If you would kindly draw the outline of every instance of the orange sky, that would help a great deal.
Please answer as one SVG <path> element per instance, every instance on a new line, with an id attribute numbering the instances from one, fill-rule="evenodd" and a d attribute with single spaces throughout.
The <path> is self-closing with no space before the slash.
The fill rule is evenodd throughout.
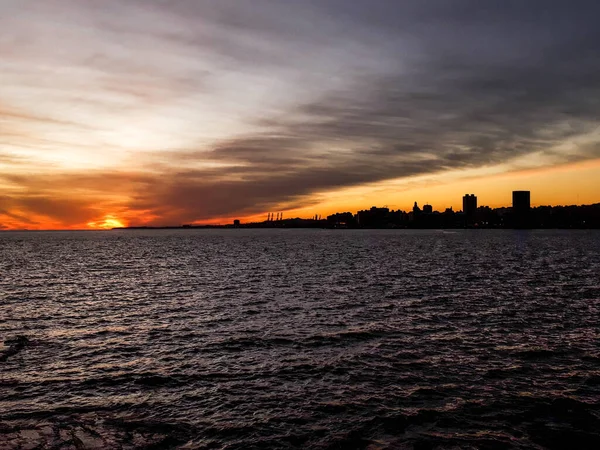
<path id="1" fill-rule="evenodd" d="M 316 213 L 325 216 L 332 213 L 348 211 L 353 212 L 373 206 L 386 206 L 392 209 L 410 210 L 415 200 L 421 205 L 427 203 L 432 204 L 436 210 L 442 211 L 449 206 L 458 212 L 462 207 L 462 196 L 466 193 L 476 193 L 479 204 L 493 207 L 510 206 L 512 190 L 524 189 L 532 191 L 532 205 L 554 205 L 591 204 L 599 201 L 600 159 L 589 161 L 545 168 L 524 170 L 485 176 L 474 176 L 468 173 L 448 173 L 432 176 L 393 180 L 347 189 L 315 194 L 312 206 L 287 210 L 274 208 L 273 212 L 283 212 L 285 217 L 313 217 Z M 55 205 L 62 205 L 65 209 L 62 219 L 53 220 L 51 215 L 32 215 L 20 210 L 4 211 L 0 216 L 5 229 L 100 229 L 131 225 L 156 225 L 156 217 L 147 211 L 129 210 L 117 201 L 99 202 L 95 199 L 86 199 L 85 193 L 75 202 L 71 193 L 62 197 L 57 194 L 49 204 L 48 209 Z M 200 222 L 214 224 L 231 223 L 234 218 L 239 218 L 243 221 L 260 221 L 265 219 L 267 212 L 247 216 L 235 215 L 227 217 L 218 217 Z M 80 216 L 82 209 L 88 215 Z M 75 219 L 73 223 L 69 223 L 70 216 Z M 180 225 L 173 221 L 171 225 Z"/>
<path id="2" fill-rule="evenodd" d="M 309 205 L 292 209 L 284 203 L 254 214 L 231 214 L 198 221 L 191 220 L 184 223 L 230 223 L 235 217 L 244 221 L 265 220 L 267 212 L 283 212 L 285 217 L 311 217 L 317 214 L 324 216 L 335 212 L 355 211 L 373 206 L 386 206 L 392 209 L 410 210 L 415 200 L 421 205 L 428 203 L 441 212 L 449 206 L 458 212 L 462 207 L 462 196 L 466 193 L 476 193 L 479 204 L 493 207 L 510 206 L 512 190 L 530 190 L 532 194 L 532 205 L 590 204 L 600 201 L 600 159 L 587 161 L 532 169 L 507 171 L 502 167 L 443 172 L 435 174 L 395 179 L 347 188 L 314 193 L 300 202 Z M 84 175 L 59 175 L 50 173 L 40 178 L 14 175 L 13 180 L 17 185 L 5 185 L 5 192 L 14 195 L 32 193 L 21 198 L 21 205 L 10 208 L 10 195 L 3 197 L 4 204 L 0 211 L 0 221 L 3 229 L 100 229 L 131 225 L 179 225 L 176 214 L 172 220 L 163 218 L 171 213 L 166 207 L 164 216 L 154 210 L 134 209 L 128 206 L 138 183 L 148 183 L 143 174 L 114 173 L 107 175 L 89 173 Z"/>
<path id="3" fill-rule="evenodd" d="M 409 180 L 396 180 L 363 187 L 349 189 L 318 196 L 319 203 L 314 206 L 285 212 L 285 217 L 311 217 L 317 214 L 324 216 L 332 213 L 348 211 L 353 212 L 373 206 L 386 206 L 392 209 L 400 209 L 410 212 L 415 200 L 421 206 L 427 202 L 436 210 L 442 211 L 451 206 L 456 211 L 462 210 L 462 195 L 474 192 L 478 198 L 478 204 L 493 207 L 511 206 L 513 190 L 531 190 L 532 206 L 553 205 L 591 204 L 600 202 L 600 159 L 595 160 L 550 167 L 509 172 L 486 176 L 475 176 L 467 174 L 447 174 L 429 177 L 421 177 Z M 264 220 L 263 214 L 251 219 Z"/>

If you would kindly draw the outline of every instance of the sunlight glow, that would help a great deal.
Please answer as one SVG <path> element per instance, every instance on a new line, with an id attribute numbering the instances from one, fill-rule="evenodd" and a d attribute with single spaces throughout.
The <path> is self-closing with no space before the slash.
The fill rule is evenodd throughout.
<path id="1" fill-rule="evenodd" d="M 123 227 L 127 225 L 122 221 L 114 217 L 114 216 L 109 214 L 102 219 L 98 221 L 92 221 L 87 223 L 87 227 L 94 229 L 109 229 Z"/>

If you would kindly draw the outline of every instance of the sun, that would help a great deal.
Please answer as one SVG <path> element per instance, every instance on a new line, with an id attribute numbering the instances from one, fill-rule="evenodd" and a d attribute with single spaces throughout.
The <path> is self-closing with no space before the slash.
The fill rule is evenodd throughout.
<path id="1" fill-rule="evenodd" d="M 109 214 L 105 216 L 100 220 L 86 223 L 89 228 L 98 229 L 108 229 L 125 227 L 126 226 L 123 221 L 118 219 L 113 215 Z"/>

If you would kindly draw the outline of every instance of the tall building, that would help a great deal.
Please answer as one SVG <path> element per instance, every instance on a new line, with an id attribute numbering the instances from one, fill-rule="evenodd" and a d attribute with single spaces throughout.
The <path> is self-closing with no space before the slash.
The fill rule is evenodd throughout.
<path id="1" fill-rule="evenodd" d="M 512 196 L 512 203 L 514 213 L 523 212 L 528 212 L 530 209 L 530 191 L 513 191 Z"/>
<path id="2" fill-rule="evenodd" d="M 468 222 L 472 223 L 475 221 L 477 209 L 477 197 L 473 194 L 465 194 L 463 197 L 463 212 Z"/>
<path id="3" fill-rule="evenodd" d="M 531 205 L 530 200 L 530 191 L 512 191 L 512 203 L 513 223 L 516 228 L 526 228 L 529 226 Z"/>
<path id="4" fill-rule="evenodd" d="M 433 209 L 432 205 L 426 204 L 423 207 L 423 213 L 426 214 L 431 214 L 433 213 Z"/>

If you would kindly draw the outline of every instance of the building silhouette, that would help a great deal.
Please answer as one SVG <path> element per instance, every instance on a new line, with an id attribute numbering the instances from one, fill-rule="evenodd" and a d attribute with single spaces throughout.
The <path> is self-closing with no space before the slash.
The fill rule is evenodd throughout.
<path id="1" fill-rule="evenodd" d="M 467 226 L 479 228 L 524 228 L 528 229 L 539 228 L 547 229 L 552 228 L 566 229 L 570 228 L 585 229 L 600 229 L 600 203 L 587 205 L 543 206 L 531 207 L 531 191 L 512 191 L 512 207 L 492 208 L 488 206 L 478 206 L 478 199 L 475 194 L 465 194 L 462 198 L 464 211 L 456 212 L 450 207 L 441 212 L 433 211 L 432 205 L 426 204 L 421 209 L 416 201 L 410 211 L 395 210 L 374 206 L 369 209 L 359 211 L 355 214 L 348 212 L 340 212 L 329 215 L 324 220 L 318 213 L 308 219 L 294 218 L 283 219 L 283 213 L 269 213 L 265 222 L 241 224 L 237 219 L 227 227 L 264 228 L 280 227 L 285 228 L 404 228 L 427 229 L 460 228 Z M 209 226 L 182 225 L 186 228 L 213 227 Z"/>
<path id="2" fill-rule="evenodd" d="M 382 228 L 387 226 L 389 222 L 389 209 L 384 207 L 385 208 L 380 208 L 373 206 L 371 209 L 367 210 L 358 211 L 357 216 L 357 222 L 360 227 L 371 228 Z"/>
<path id="3" fill-rule="evenodd" d="M 477 197 L 473 194 L 465 194 L 463 197 L 463 212 L 465 217 L 466 225 L 472 225 L 476 222 L 477 206 Z"/>
<path id="4" fill-rule="evenodd" d="M 512 191 L 512 197 L 513 211 L 518 212 L 528 212 L 531 206 L 530 203 L 530 191 Z"/>
<path id="5" fill-rule="evenodd" d="M 513 226 L 516 228 L 530 228 L 531 210 L 530 191 L 512 191 L 512 216 Z"/>
<path id="6" fill-rule="evenodd" d="M 357 220 L 354 214 L 350 212 L 345 212 L 341 213 L 337 213 L 327 216 L 327 226 L 331 228 L 355 228 L 357 225 Z"/>

